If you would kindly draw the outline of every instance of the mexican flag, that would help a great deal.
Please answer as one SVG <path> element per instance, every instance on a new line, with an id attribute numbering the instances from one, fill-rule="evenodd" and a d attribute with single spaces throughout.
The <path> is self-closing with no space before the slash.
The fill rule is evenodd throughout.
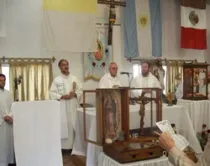
<path id="1" fill-rule="evenodd" d="M 202 50 L 207 49 L 207 34 L 206 15 L 206 0 L 181 0 L 181 48 L 190 49 L 198 49 Z"/>

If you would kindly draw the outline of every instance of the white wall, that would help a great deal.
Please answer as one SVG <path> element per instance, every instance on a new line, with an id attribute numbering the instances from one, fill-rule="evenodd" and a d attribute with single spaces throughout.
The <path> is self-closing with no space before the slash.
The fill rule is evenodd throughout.
<path id="1" fill-rule="evenodd" d="M 56 62 L 54 63 L 53 68 L 54 75 L 60 74 L 57 65 L 58 61 L 63 58 L 69 60 L 71 72 L 75 75 L 81 80 L 83 80 L 83 70 L 82 53 L 54 52 L 48 52 L 44 49 L 41 28 L 42 30 L 42 11 L 41 4 L 42 0 L 19 0 L 17 3 L 17 0 L 7 0 L 7 4 L 8 8 L 7 13 L 7 38 L 0 38 L 0 57 L 4 56 L 7 57 L 33 57 L 50 58 L 54 56 L 56 58 Z M 197 59 L 201 61 L 205 59 L 210 60 L 209 56 L 208 56 L 210 49 L 206 51 L 201 51 L 189 50 L 187 51 L 180 49 L 179 45 L 180 37 L 180 17 L 179 2 L 176 0 L 165 1 L 167 0 L 161 0 L 162 4 L 163 30 L 163 57 L 170 59 Z M 130 63 L 124 59 L 123 40 L 123 27 L 117 26 L 114 29 L 113 45 L 114 60 L 118 63 L 119 67 L 119 71 L 132 71 Z M 103 5 L 99 5 L 98 12 L 98 18 L 106 19 L 108 15 L 108 7 Z M 91 89 L 97 87 L 98 83 L 94 81 L 87 81 L 84 85 L 84 89 Z M 120 12 L 118 7 L 117 14 L 117 23 L 121 23 Z M 126 76 L 123 76 L 122 79 L 125 86 L 127 85 L 127 80 Z M 208 28 L 208 43 L 210 43 L 210 28 Z M 208 22 L 208 27 L 210 27 L 210 21 L 207 16 Z M 208 7 L 208 12 L 210 15 L 210 4 Z"/>

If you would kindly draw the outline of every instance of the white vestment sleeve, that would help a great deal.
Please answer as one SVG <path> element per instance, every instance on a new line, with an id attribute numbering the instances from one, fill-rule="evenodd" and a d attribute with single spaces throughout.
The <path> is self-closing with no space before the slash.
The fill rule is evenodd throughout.
<path id="1" fill-rule="evenodd" d="M 12 111 L 12 107 L 13 99 L 12 95 L 10 93 L 10 96 L 8 100 L 10 101 L 8 101 L 9 107 L 8 105 L 9 109 L 8 112 L 8 116 L 13 117 Z"/>
<path id="2" fill-rule="evenodd" d="M 105 81 L 104 76 L 100 79 L 99 84 L 99 88 L 102 89 L 106 88 L 104 83 Z"/>
<path id="3" fill-rule="evenodd" d="M 153 88 L 158 88 L 162 89 L 161 86 L 160 81 L 154 76 L 153 78 L 155 83 L 155 87 Z"/>
<path id="4" fill-rule="evenodd" d="M 142 90 L 138 89 L 140 90 L 131 90 L 131 96 L 132 98 L 136 98 L 140 96 L 141 96 L 142 92 Z M 138 85 L 138 80 L 137 82 L 138 77 L 137 77 L 133 79 L 131 83 L 131 88 L 139 88 L 140 85 Z"/>
<path id="5" fill-rule="evenodd" d="M 59 94 L 57 87 L 54 81 L 53 81 L 51 85 L 49 95 L 50 93 L 50 98 L 53 100 L 60 100 L 62 96 L 63 95 Z"/>
<path id="6" fill-rule="evenodd" d="M 191 160 L 190 160 L 184 152 L 175 147 L 171 149 L 169 153 L 169 157 L 168 155 L 169 160 L 173 165 L 178 166 L 196 166 L 196 164 Z"/>
<path id="7" fill-rule="evenodd" d="M 75 79 L 76 83 L 77 86 L 76 87 L 76 92 L 75 92 L 77 96 L 78 101 L 80 101 L 80 100 L 82 96 L 83 90 L 82 84 L 76 77 L 76 81 Z"/>

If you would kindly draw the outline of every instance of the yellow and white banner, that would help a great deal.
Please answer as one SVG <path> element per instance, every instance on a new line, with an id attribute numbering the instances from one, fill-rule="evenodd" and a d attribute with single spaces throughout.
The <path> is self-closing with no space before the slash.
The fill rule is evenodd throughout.
<path id="1" fill-rule="evenodd" d="M 96 24 L 95 24 L 97 12 L 97 0 L 43 0 L 44 20 L 44 29 L 45 45 L 48 51 L 57 51 L 80 52 L 91 52 L 96 50 L 96 45 L 95 43 L 96 39 L 95 34 Z"/>

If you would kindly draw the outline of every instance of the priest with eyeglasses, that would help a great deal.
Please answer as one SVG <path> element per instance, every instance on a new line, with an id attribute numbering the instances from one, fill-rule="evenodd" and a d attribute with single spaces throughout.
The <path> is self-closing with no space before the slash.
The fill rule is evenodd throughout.
<path id="1" fill-rule="evenodd" d="M 113 62 L 111 64 L 110 62 L 109 68 L 109 72 L 107 73 L 100 79 L 99 86 L 100 89 L 117 88 L 121 86 L 120 78 L 119 78 L 117 74 L 118 74 L 118 68 L 117 63 Z"/>

